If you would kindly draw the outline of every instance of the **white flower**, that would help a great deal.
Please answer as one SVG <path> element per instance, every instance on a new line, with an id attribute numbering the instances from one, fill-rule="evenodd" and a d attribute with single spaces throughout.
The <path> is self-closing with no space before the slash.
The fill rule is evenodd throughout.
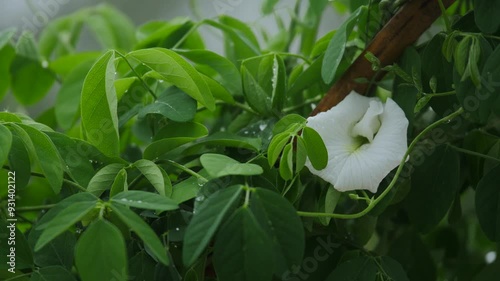
<path id="1" fill-rule="evenodd" d="M 407 149 L 407 133 L 408 121 L 403 111 L 392 99 L 388 98 L 385 104 L 381 102 L 379 98 L 370 98 L 351 92 L 344 100 L 330 110 L 308 118 L 308 126 L 316 130 L 322 138 L 328 151 L 328 163 L 325 169 L 315 170 L 308 159 L 306 165 L 312 173 L 331 183 L 338 191 L 361 190 L 368 190 L 375 193 L 380 183 L 388 173 L 400 163 Z"/>

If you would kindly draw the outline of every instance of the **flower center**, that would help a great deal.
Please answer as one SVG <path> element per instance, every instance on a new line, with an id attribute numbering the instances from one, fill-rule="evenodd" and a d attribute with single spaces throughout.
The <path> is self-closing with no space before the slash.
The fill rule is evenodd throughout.
<path id="1" fill-rule="evenodd" d="M 366 112 L 363 116 L 354 126 L 351 131 L 351 135 L 355 140 L 356 143 L 360 143 L 360 146 L 367 143 L 371 143 L 373 140 L 381 125 L 380 116 L 383 112 L 383 105 L 381 101 L 375 100 L 371 100 L 368 108 Z"/>

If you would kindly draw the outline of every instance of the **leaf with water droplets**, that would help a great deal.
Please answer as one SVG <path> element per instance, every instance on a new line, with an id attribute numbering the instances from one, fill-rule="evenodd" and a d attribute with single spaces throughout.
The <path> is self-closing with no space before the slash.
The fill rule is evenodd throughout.
<path id="1" fill-rule="evenodd" d="M 178 209 L 178 205 L 172 199 L 153 193 L 144 191 L 134 190 L 128 190 L 120 193 L 114 196 L 110 201 L 123 205 L 144 209 L 156 210 L 161 211 L 173 210 Z"/>

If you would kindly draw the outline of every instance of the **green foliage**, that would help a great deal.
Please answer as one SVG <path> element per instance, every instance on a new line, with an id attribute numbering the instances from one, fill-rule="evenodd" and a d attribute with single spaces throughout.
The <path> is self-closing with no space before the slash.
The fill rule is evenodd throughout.
<path id="1" fill-rule="evenodd" d="M 498 175 L 500 171 L 499 86 L 500 61 L 498 1 L 460 1 L 447 12 L 446 30 L 437 22 L 432 30 L 444 30 L 424 36 L 414 46 L 408 47 L 394 65 L 381 65 L 382 58 L 362 50 L 404 1 L 297 1 L 294 7 L 284 7 L 292 16 L 282 16 L 282 1 L 266 0 L 260 8 L 265 17 L 275 19 L 278 32 L 272 35 L 267 26 L 251 25 L 225 14 L 198 21 L 181 17 L 169 20 L 154 20 L 136 27 L 128 17 L 108 4 L 84 8 L 49 22 L 38 35 L 13 29 L 0 30 L 0 98 L 3 106 L 30 113 L 43 102 L 47 110 L 34 119 L 28 114 L 0 111 L 0 161 L 2 165 L 0 197 L 0 280 L 204 280 L 208 281 L 335 280 L 379 281 L 494 280 L 498 275 L 498 262 L 485 262 L 485 254 L 496 251 L 500 240 Z M 324 169 L 339 163 L 329 152 L 336 149 L 307 124 L 307 117 L 328 90 L 357 59 L 366 59 L 381 80 L 358 77 L 351 83 L 365 83 L 382 99 L 392 98 L 408 117 L 408 158 L 382 181 L 375 195 L 363 190 L 341 192 L 305 168 Z M 329 6 L 346 15 L 344 23 L 318 39 L 319 27 Z M 206 28 L 221 34 L 222 51 L 205 49 Z M 9 248 L 8 236 L 16 234 L 16 273 L 7 272 Z M 90 35 L 101 47 L 89 51 L 79 41 Z M 216 0 L 213 5 L 229 11 L 238 1 Z M 351 177 L 366 177 L 354 168 Z M 7 228 L 14 217 L 16 229 Z"/>

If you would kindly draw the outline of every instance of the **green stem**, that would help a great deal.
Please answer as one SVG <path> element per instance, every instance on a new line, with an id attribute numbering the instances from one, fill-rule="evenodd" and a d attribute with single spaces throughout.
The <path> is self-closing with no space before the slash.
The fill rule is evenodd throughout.
<path id="1" fill-rule="evenodd" d="M 156 95 L 142 78 L 136 71 L 135 69 L 127 59 L 124 55 L 117 51 L 115 51 L 127 64 L 136 77 L 139 79 L 143 86 L 151 95 L 156 101 L 157 97 Z"/>
<path id="2" fill-rule="evenodd" d="M 355 219 L 361 217 L 365 215 L 373 209 L 391 190 L 395 186 L 400 175 L 402 171 L 407 158 L 418 142 L 421 138 L 425 136 L 428 132 L 442 124 L 447 122 L 452 119 L 458 116 L 464 112 L 464 108 L 459 108 L 458 110 L 447 116 L 437 121 L 430 125 L 417 135 L 413 141 L 412 141 L 400 163 L 395 175 L 388 187 L 383 191 L 381 195 L 374 200 L 363 210 L 357 213 L 351 214 L 322 213 L 316 212 L 305 212 L 299 211 L 296 213 L 300 216 L 309 217 L 326 217 L 342 219 Z"/>
<path id="3" fill-rule="evenodd" d="M 302 60 L 309 65 L 313 64 L 312 63 L 308 58 L 302 55 L 298 54 L 291 53 L 285 52 L 272 52 L 275 54 L 282 56 L 292 57 L 301 59 Z"/>
<path id="4" fill-rule="evenodd" d="M 322 96 L 320 95 L 317 96 L 306 100 L 303 103 L 293 106 L 286 108 L 283 109 L 284 114 L 285 113 L 288 113 L 292 111 L 294 111 L 310 104 L 315 102 L 319 102 L 322 98 Z"/>
<path id="5" fill-rule="evenodd" d="M 498 162 L 500 162 L 500 159 L 487 155 L 486 155 L 476 152 L 464 149 L 450 144 L 446 144 L 450 147 L 454 149 L 459 152 L 460 152 L 474 156 L 486 159 L 491 160 Z"/>
<path id="6" fill-rule="evenodd" d="M 446 92 L 438 93 L 424 94 L 427 96 L 435 97 L 439 97 L 455 95 L 456 93 L 456 91 L 454 90 Z"/>
<path id="7" fill-rule="evenodd" d="M 157 163 L 164 163 L 169 164 L 193 176 L 194 176 L 205 183 L 209 181 L 209 180 L 201 175 L 190 169 L 174 161 L 170 160 L 159 160 L 161 161 L 157 161 Z"/>
<path id="8" fill-rule="evenodd" d="M 16 210 L 17 212 L 21 212 L 36 211 L 48 209 L 52 208 L 57 205 L 55 204 L 49 204 L 45 205 L 31 206 L 22 207 L 18 207 Z"/>
<path id="9" fill-rule="evenodd" d="M 246 192 L 245 195 L 245 200 L 243 206 L 243 207 L 247 207 L 249 204 L 250 196 L 251 188 L 250 188 L 247 186 L 244 187 Z"/>
<path id="10" fill-rule="evenodd" d="M 76 188 L 81 190 L 82 191 L 86 192 L 87 190 L 83 187 L 79 185 L 79 184 L 69 180 L 63 178 L 63 182 Z M 45 175 L 38 173 L 34 172 L 30 172 L 31 176 L 42 178 L 46 178 Z M 2 168 L 6 170 L 12 171 L 10 167 L 4 165 Z"/>

